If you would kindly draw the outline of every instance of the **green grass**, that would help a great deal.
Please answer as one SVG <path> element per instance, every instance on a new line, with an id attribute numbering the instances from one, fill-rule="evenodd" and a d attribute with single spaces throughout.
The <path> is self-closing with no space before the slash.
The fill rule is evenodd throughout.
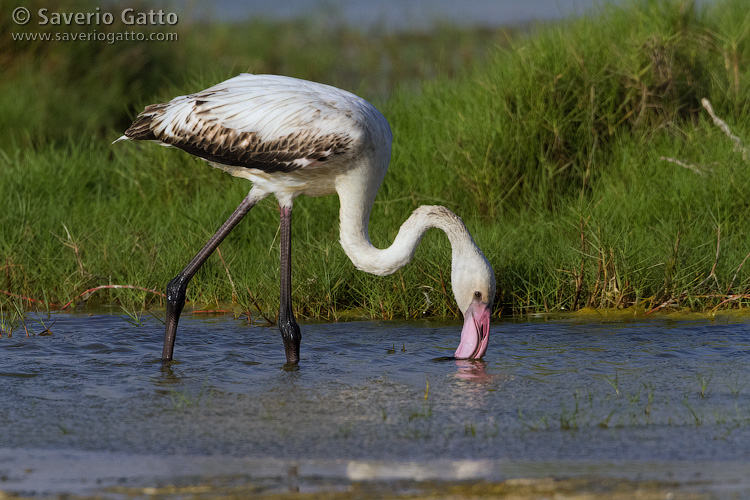
<path id="1" fill-rule="evenodd" d="M 718 299 L 706 296 L 745 292 L 747 273 L 742 271 L 732 280 L 749 249 L 743 224 L 747 217 L 747 163 L 702 109 L 699 98 L 707 97 L 738 134 L 748 138 L 747 71 L 736 73 L 731 61 L 748 59 L 750 20 L 739 3 L 725 2 L 707 14 L 661 2 L 643 2 L 624 10 L 610 9 L 594 22 L 585 20 L 542 29 L 498 52 L 493 64 L 474 71 L 468 79 L 430 82 L 420 101 L 431 114 L 410 113 L 405 101 L 395 108 L 396 164 L 432 165 L 439 180 L 416 188 L 427 197 L 450 192 L 447 204 L 452 208 L 473 207 L 475 236 L 494 264 L 503 293 L 501 303 L 511 310 L 548 311 L 583 307 L 622 307 L 645 302 L 646 307 L 672 299 L 684 305 L 710 309 Z M 707 169 L 703 176 L 660 158 L 677 158 Z M 722 242 L 714 280 L 703 283 L 712 269 L 719 230 Z M 398 137 L 420 138 L 398 149 Z"/>
<path id="2" fill-rule="evenodd" d="M 244 197 L 250 186 L 182 153 L 148 144 L 111 144 L 142 106 L 206 87 L 241 71 L 282 73 L 341 86 L 373 101 L 389 119 L 395 136 L 391 167 L 372 210 L 371 237 L 376 246 L 388 246 L 410 212 L 420 204 L 444 204 L 461 216 L 494 266 L 498 283 L 497 312 L 521 313 L 634 306 L 638 312 L 685 307 L 701 311 L 745 306 L 750 292 L 750 268 L 743 265 L 750 250 L 749 161 L 711 120 L 699 101 L 705 97 L 745 145 L 750 147 L 750 20 L 743 1 L 730 0 L 699 10 L 687 2 L 635 2 L 623 8 L 605 8 L 593 18 L 542 26 L 526 34 L 441 27 L 432 34 L 368 34 L 342 28 L 322 30 L 314 22 L 228 24 L 210 27 L 181 24 L 179 43 L 38 44 L 3 39 L 0 50 L 6 69 L 0 88 L 0 291 L 0 315 L 14 314 L 16 303 L 26 308 L 61 306 L 96 286 L 122 283 L 160 291 Z M 299 316 L 329 320 L 350 316 L 381 318 L 457 315 L 450 290 L 450 254 L 445 236 L 428 232 L 411 265 L 386 278 L 356 272 L 338 244 L 337 197 L 297 199 L 294 215 L 294 296 Z M 272 319 L 278 304 L 278 213 L 273 200 L 264 200 L 221 246 L 192 280 L 187 297 L 196 305 L 262 312 Z M 162 306 L 161 296 L 142 290 L 107 289 L 94 293 L 88 301 L 120 304 L 128 311 Z M 662 158 L 672 158 L 697 167 L 699 173 Z M 3 16 L 5 32 L 21 30 Z"/>

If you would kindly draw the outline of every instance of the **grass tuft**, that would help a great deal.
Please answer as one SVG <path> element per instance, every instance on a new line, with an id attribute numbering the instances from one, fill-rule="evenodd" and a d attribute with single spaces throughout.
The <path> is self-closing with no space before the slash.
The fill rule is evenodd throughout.
<path id="1" fill-rule="evenodd" d="M 144 105 L 203 88 L 242 71 L 282 73 L 341 86 L 375 102 L 390 121 L 395 137 L 392 165 L 372 210 L 371 237 L 376 246 L 389 245 L 407 215 L 420 204 L 443 204 L 460 214 L 495 267 L 498 284 L 497 311 L 514 314 L 592 309 L 632 309 L 636 315 L 687 308 L 705 312 L 744 307 L 750 302 L 750 274 L 747 267 L 750 176 L 746 176 L 750 138 L 750 23 L 743 0 L 727 0 L 701 7 L 682 1 L 635 1 L 621 7 L 604 7 L 593 17 L 540 26 L 527 33 L 442 27 L 430 34 L 367 34 L 341 27 L 322 34 L 315 22 L 225 24 L 207 27 L 184 23 L 178 43 L 64 44 L 2 40 L 0 54 L 6 68 L 0 87 L 0 204 L 0 307 L 4 331 L 18 330 L 18 311 L 60 307 L 96 287 L 88 302 L 120 305 L 137 321 L 136 310 L 163 306 L 160 291 L 247 193 L 248 186 L 183 153 L 146 144 L 110 144 Z M 349 316 L 384 319 L 429 316 L 458 317 L 450 289 L 448 241 L 440 234 L 427 233 L 412 265 L 385 279 L 356 272 L 338 245 L 337 199 L 299 199 L 295 205 L 294 294 L 300 317 L 334 320 Z M 277 207 L 267 199 L 232 233 L 190 283 L 190 302 L 273 322 L 278 304 Z M 1 6 L 6 33 L 29 29 L 9 24 L 11 6 Z M 97 288 L 107 285 L 128 285 L 135 288 Z"/>

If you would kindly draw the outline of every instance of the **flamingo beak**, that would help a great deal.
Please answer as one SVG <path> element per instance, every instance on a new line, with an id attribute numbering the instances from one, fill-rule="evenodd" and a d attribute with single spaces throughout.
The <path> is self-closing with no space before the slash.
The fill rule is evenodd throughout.
<path id="1" fill-rule="evenodd" d="M 465 320 L 461 334 L 461 339 L 458 347 L 453 356 L 458 359 L 481 359 L 485 354 L 488 346 L 489 336 L 491 311 L 487 303 L 478 301 L 474 301 L 469 307 L 464 315 Z"/>

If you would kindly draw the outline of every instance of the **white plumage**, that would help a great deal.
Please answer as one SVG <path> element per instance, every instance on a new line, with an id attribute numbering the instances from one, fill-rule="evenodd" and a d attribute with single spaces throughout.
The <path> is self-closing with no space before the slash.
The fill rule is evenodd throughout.
<path id="1" fill-rule="evenodd" d="M 357 268 L 378 275 L 391 274 L 410 261 L 423 234 L 428 228 L 435 227 L 444 231 L 452 244 L 452 284 L 455 298 L 466 319 L 456 357 L 483 357 L 487 347 L 490 311 L 495 291 L 495 282 L 492 267 L 474 242 L 460 218 L 444 207 L 421 206 L 406 220 L 390 248 L 377 249 L 369 242 L 368 225 L 371 208 L 389 164 L 392 136 L 387 120 L 368 102 L 348 92 L 330 86 L 282 76 L 243 74 L 194 94 L 177 97 L 166 103 L 148 106 L 119 140 L 148 140 L 182 149 L 233 175 L 251 180 L 253 186 L 244 202 L 204 248 L 170 284 L 168 294 L 168 317 L 163 360 L 171 359 L 176 329 L 188 281 L 208 256 L 255 203 L 269 194 L 274 194 L 282 209 L 282 292 L 280 325 L 289 362 L 299 360 L 299 330 L 291 312 L 289 267 L 290 237 L 283 237 L 289 228 L 293 199 L 298 195 L 319 196 L 337 193 L 340 199 L 340 240 L 344 250 Z"/>

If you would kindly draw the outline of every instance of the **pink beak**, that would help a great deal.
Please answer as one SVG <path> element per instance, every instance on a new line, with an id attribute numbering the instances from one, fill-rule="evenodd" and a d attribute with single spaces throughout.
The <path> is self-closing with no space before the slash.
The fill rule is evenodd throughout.
<path id="1" fill-rule="evenodd" d="M 461 336 L 460 344 L 455 352 L 454 357 L 458 359 L 480 359 L 485 355 L 488 345 L 491 314 L 488 305 L 482 302 L 475 301 L 469 307 L 464 315 L 465 318 Z"/>

